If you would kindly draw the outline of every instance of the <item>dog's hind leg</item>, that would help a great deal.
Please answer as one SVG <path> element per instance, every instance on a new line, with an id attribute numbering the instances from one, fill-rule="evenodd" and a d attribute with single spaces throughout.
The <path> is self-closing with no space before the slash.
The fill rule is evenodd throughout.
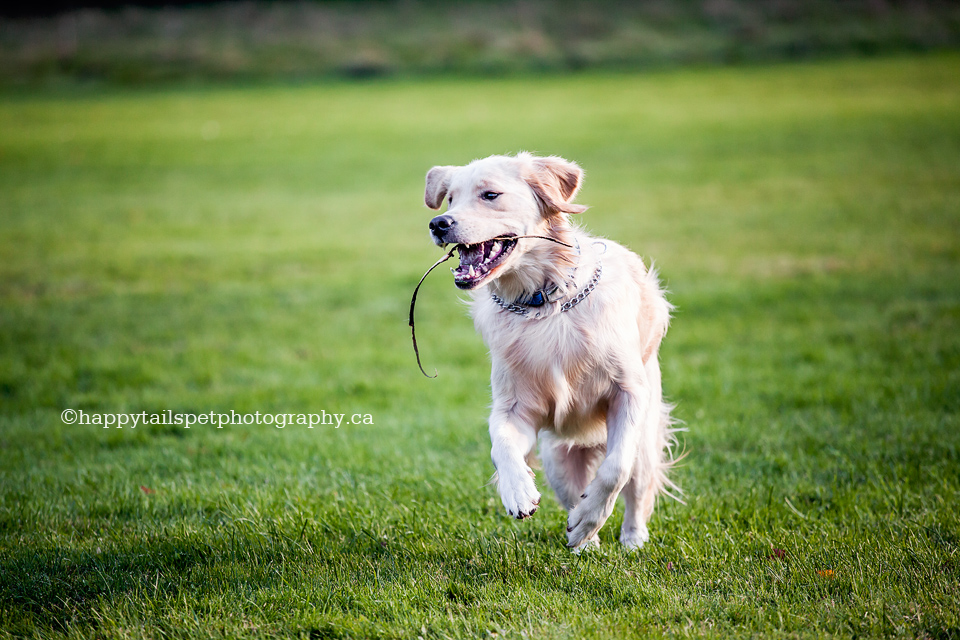
<path id="1" fill-rule="evenodd" d="M 655 473 L 650 473 L 651 462 L 642 450 L 635 464 L 633 475 L 621 494 L 625 501 L 624 517 L 620 535 L 620 541 L 627 549 L 639 549 L 648 541 L 649 537 L 647 522 L 651 516 L 659 489 Z"/>
<path id="2" fill-rule="evenodd" d="M 640 445 L 637 450 L 637 457 L 630 480 L 622 492 L 625 502 L 624 520 L 621 528 L 620 541 L 627 549 L 640 549 L 649 539 L 647 523 L 653 512 L 657 496 L 663 489 L 667 464 L 665 458 L 665 450 L 670 420 L 669 409 L 662 401 L 659 366 L 655 358 L 646 365 L 647 375 L 650 386 L 651 402 L 643 423 Z"/>
<path id="3" fill-rule="evenodd" d="M 593 479 L 605 453 L 605 446 L 583 447 L 557 437 L 547 430 L 540 433 L 540 456 L 545 474 L 559 501 L 568 512 L 575 508 L 589 483 Z"/>

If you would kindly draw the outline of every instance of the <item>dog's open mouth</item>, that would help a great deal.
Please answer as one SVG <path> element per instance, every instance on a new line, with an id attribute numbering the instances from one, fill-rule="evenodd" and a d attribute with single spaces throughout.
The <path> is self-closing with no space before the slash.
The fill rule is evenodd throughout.
<path id="1" fill-rule="evenodd" d="M 463 244 L 457 245 L 461 264 L 453 270 L 455 284 L 458 288 L 468 290 L 476 287 L 501 263 L 512 250 L 517 243 L 517 239 L 508 239 L 502 237 L 475 244 Z"/>

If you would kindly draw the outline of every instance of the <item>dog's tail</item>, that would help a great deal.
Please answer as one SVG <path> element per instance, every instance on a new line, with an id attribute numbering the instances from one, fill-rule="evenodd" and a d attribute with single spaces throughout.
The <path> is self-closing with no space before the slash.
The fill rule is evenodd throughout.
<path id="1" fill-rule="evenodd" d="M 669 471 L 685 458 L 688 452 L 685 446 L 680 444 L 677 434 L 686 431 L 686 428 L 673 426 L 683 423 L 671 415 L 675 405 L 665 402 L 661 402 L 659 431 L 660 435 L 660 462 L 657 468 L 654 481 L 657 487 L 657 492 L 684 504 L 682 489 L 668 476 Z"/>

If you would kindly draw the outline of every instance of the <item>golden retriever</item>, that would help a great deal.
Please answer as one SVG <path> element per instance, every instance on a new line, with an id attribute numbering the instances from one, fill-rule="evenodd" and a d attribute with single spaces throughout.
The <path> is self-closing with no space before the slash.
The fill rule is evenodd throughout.
<path id="1" fill-rule="evenodd" d="M 658 349 L 668 325 L 670 310 L 655 273 L 638 256 L 615 242 L 591 236 L 570 223 L 569 216 L 587 209 L 573 202 L 584 176 L 578 165 L 558 157 L 538 157 L 521 152 L 515 156 L 493 156 L 462 166 L 435 166 L 426 175 L 425 203 L 436 211 L 446 201 L 449 209 L 429 222 L 430 235 L 437 245 L 456 244 L 461 263 L 453 270 L 456 287 L 472 292 L 471 315 L 492 356 L 492 405 L 489 426 L 498 490 L 508 514 L 522 520 L 534 514 L 541 500 L 530 465 L 538 438 L 544 474 L 568 513 L 567 543 L 575 551 L 599 544 L 598 531 L 613 512 L 618 495 L 625 496 L 625 513 L 619 541 L 628 549 L 640 548 L 648 539 L 647 525 L 658 495 L 674 485 L 667 479 L 672 441 L 669 410 L 662 397 Z"/>

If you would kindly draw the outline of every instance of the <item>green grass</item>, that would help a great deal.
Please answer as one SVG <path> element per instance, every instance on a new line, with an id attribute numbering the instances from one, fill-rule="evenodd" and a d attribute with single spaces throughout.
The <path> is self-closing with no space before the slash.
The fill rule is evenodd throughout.
<path id="1" fill-rule="evenodd" d="M 763 68 L 513 80 L 444 80 L 325 86 L 6 97 L 0 108 L 0 627 L 8 636 L 143 637 L 623 638 L 628 637 L 960 637 L 960 56 L 943 56 Z M 439 253 L 427 240 L 421 181 L 428 167 L 523 149 L 575 158 L 587 171 L 583 224 L 655 259 L 678 310 L 662 352 L 665 388 L 687 425 L 685 461 L 675 474 L 687 504 L 662 500 L 651 523 L 651 542 L 636 555 L 617 548 L 618 511 L 601 533 L 602 550 L 574 558 L 564 547 L 564 513 L 551 498 L 529 522 L 507 519 L 491 485 L 486 428 L 488 360 L 446 272 L 435 273 L 421 291 L 418 330 L 425 365 L 441 377 L 427 381 L 416 369 L 405 318 L 411 288 Z M 318 428 L 256 426 L 112 429 L 61 423 L 65 407 L 93 412 L 224 411 L 371 413 L 376 424 Z"/>

